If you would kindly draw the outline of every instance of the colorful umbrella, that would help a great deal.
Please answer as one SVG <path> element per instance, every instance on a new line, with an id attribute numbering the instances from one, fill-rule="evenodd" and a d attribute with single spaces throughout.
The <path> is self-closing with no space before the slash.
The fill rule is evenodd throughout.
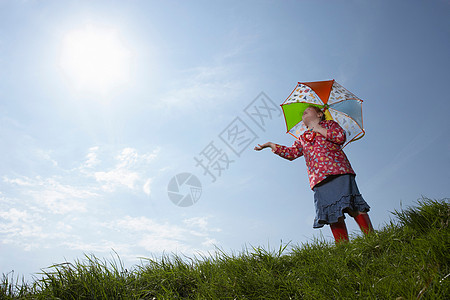
<path id="1" fill-rule="evenodd" d="M 303 134 L 307 129 L 302 120 L 302 116 L 305 109 L 312 105 L 319 107 L 323 110 L 327 120 L 333 120 L 339 123 L 346 132 L 347 139 L 344 146 L 363 137 L 365 133 L 363 128 L 362 109 L 362 100 L 344 88 L 334 80 L 328 81 L 306 82 L 299 82 L 296 87 L 285 101 L 281 105 L 285 117 L 287 132 L 297 138 Z"/>

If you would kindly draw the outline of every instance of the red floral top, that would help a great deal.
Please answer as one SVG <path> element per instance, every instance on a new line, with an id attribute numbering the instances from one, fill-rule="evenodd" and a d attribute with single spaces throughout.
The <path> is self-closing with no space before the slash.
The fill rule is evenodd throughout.
<path id="1" fill-rule="evenodd" d="M 327 129 L 327 134 L 326 138 L 319 133 L 307 132 L 298 138 L 291 147 L 276 145 L 276 149 L 274 153 L 288 160 L 293 160 L 304 155 L 307 168 L 311 190 L 316 185 L 325 179 L 328 175 L 349 174 L 355 174 L 344 152 L 342 151 L 341 146 L 345 142 L 346 138 L 345 132 L 336 121 L 329 120 L 318 123 L 323 127 Z"/>

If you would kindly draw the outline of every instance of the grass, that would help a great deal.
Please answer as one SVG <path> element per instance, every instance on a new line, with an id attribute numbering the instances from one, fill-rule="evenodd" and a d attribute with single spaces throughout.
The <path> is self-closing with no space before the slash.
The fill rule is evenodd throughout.
<path id="1" fill-rule="evenodd" d="M 450 207 L 448 199 L 434 200 L 424 198 L 414 207 L 392 213 L 396 218 L 379 231 L 364 237 L 356 237 L 349 243 L 337 245 L 318 240 L 297 246 L 284 245 L 272 250 L 255 247 L 236 254 L 228 254 L 218 249 L 214 254 L 192 258 L 176 256 L 165 256 L 159 259 L 146 259 L 139 265 L 130 270 L 125 269 L 118 256 L 111 260 L 101 260 L 93 256 L 87 256 L 81 261 L 55 265 L 43 270 L 41 276 L 31 284 L 19 283 L 12 274 L 4 274 L 0 284 L 0 299 L 360 299 L 444 299 L 450 295 L 450 236 L 449 225 Z"/>

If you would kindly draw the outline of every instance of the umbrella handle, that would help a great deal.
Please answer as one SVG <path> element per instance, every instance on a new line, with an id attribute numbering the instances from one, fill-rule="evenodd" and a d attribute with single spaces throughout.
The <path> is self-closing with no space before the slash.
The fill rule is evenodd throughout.
<path id="1" fill-rule="evenodd" d="M 305 132 L 304 132 L 302 136 L 302 137 L 306 142 L 310 143 L 314 140 L 316 136 L 316 132 L 311 132 L 313 131 L 309 130 Z M 307 137 L 307 133 L 311 133 L 311 138 L 309 138 Z"/>

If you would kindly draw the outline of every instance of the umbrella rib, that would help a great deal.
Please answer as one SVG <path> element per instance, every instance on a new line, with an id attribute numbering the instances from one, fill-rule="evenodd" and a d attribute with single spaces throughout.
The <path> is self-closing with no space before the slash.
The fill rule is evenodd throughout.
<path id="1" fill-rule="evenodd" d="M 354 100 L 363 102 L 364 101 L 358 98 L 345 98 L 347 99 L 340 100 L 333 103 L 328 106 L 331 107 L 336 104 L 350 100 Z"/>
<path id="2" fill-rule="evenodd" d="M 296 103 L 309 104 L 315 106 L 324 106 L 324 104 L 317 104 L 305 101 L 297 101 L 299 102 L 284 103 L 283 102 L 280 106 L 290 105 Z"/>
<path id="3" fill-rule="evenodd" d="M 281 106 L 285 104 L 286 102 L 297 89 L 299 86 L 300 82 L 298 82 L 298 83 L 294 89 L 286 99 L 281 105 Z"/>

